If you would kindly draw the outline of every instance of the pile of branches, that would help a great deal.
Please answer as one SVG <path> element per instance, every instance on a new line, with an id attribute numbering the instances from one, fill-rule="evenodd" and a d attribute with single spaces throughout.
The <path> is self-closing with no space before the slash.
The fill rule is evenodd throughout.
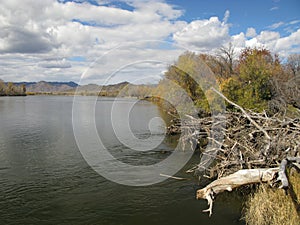
<path id="1" fill-rule="evenodd" d="M 191 116 L 186 116 L 186 119 L 182 119 L 174 122 L 168 129 L 169 134 L 174 134 L 181 133 L 183 134 L 180 140 L 183 149 L 190 148 L 195 149 L 196 144 L 201 151 L 201 158 L 206 158 L 209 160 L 202 160 L 187 172 L 198 172 L 210 178 L 219 178 L 243 169 L 267 168 L 278 167 L 284 158 L 291 157 L 300 157 L 300 113 L 298 118 L 290 118 L 280 115 L 269 116 L 265 113 L 257 113 L 243 109 L 223 96 L 227 102 L 235 106 L 238 112 L 227 112 L 215 117 L 195 118 Z M 217 132 L 213 133 L 217 128 Z"/>

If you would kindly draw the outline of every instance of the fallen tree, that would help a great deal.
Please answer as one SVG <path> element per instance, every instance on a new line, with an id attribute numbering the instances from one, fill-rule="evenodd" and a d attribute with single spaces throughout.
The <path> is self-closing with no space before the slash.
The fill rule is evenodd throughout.
<path id="1" fill-rule="evenodd" d="M 286 189 L 289 187 L 289 183 L 288 179 L 286 175 L 286 169 L 289 164 L 300 163 L 300 157 L 289 157 L 283 160 L 280 167 L 272 168 L 252 169 L 240 170 L 230 175 L 221 178 L 214 181 L 205 187 L 201 189 L 197 190 L 196 199 L 206 199 L 208 203 L 209 208 L 207 210 L 203 210 L 203 212 L 209 212 L 209 216 L 213 215 L 212 214 L 213 201 L 216 195 L 222 192 L 226 191 L 230 191 L 241 186 L 258 183 L 268 183 L 273 187 L 275 183 L 280 182 L 281 184 L 280 188 Z"/>

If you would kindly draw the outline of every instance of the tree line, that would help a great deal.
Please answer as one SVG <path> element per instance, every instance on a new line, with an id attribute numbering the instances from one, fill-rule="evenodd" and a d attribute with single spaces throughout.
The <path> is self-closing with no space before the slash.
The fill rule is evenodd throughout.
<path id="1" fill-rule="evenodd" d="M 17 85 L 11 82 L 5 83 L 4 81 L 0 80 L 0 96 L 25 96 L 26 94 L 26 88 L 25 84 Z"/>
<path id="2" fill-rule="evenodd" d="M 155 91 L 157 96 L 175 95 L 182 100 L 177 102 L 184 102 L 186 98 L 190 98 L 198 108 L 198 113 L 207 114 L 211 111 L 211 102 L 216 103 L 217 100 L 210 87 L 218 86 L 219 89 L 226 97 L 244 108 L 259 112 L 266 111 L 271 114 L 290 108 L 300 108 L 300 54 L 292 54 L 286 60 L 281 60 L 277 54 L 273 54 L 270 50 L 263 48 L 246 48 L 237 56 L 233 47 L 230 44 L 229 47 L 220 49 L 218 54 L 214 55 L 204 54 L 198 54 L 188 51 L 181 55 L 175 63 L 169 66 L 164 78 L 159 83 Z M 179 96 L 178 88 L 173 88 L 177 85 L 185 91 L 185 96 Z M 233 110 L 235 109 L 228 103 L 227 108 Z M 219 104 L 213 104 L 216 108 Z"/>

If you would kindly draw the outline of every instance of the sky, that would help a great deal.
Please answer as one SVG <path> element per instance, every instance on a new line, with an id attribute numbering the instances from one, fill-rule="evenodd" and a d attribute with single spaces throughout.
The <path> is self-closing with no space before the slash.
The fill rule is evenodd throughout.
<path id="1" fill-rule="evenodd" d="M 123 0 L 119 1 L 97 0 L 0 0 L 0 80 L 17 82 L 26 81 L 72 81 L 82 84 L 94 83 L 101 84 L 107 84 L 125 81 L 136 83 L 153 83 L 159 81 L 170 64 L 174 63 L 178 56 L 187 50 L 200 53 L 216 54 L 220 47 L 227 46 L 232 43 L 237 54 L 245 47 L 264 47 L 277 54 L 283 59 L 294 53 L 300 53 L 300 0 L 294 0 L 204 0 L 191 1 L 175 0 Z"/>

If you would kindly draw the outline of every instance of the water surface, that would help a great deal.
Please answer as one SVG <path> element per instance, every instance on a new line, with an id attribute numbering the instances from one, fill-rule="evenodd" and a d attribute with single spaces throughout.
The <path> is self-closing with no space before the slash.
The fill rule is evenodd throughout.
<path id="1" fill-rule="evenodd" d="M 177 175 L 189 178 L 183 181 L 167 180 L 161 183 L 144 187 L 133 187 L 117 184 L 107 180 L 95 172 L 84 160 L 76 144 L 73 133 L 72 124 L 72 97 L 52 96 L 29 96 L 25 97 L 0 97 L 0 224 L 44 225 L 42 224 L 90 224 L 109 225 L 120 224 L 127 225 L 136 224 L 155 225 L 170 224 L 174 225 L 189 224 L 244 224 L 240 219 L 241 200 L 234 195 L 220 195 L 214 206 L 214 213 L 211 219 L 207 214 L 200 212 L 207 207 L 206 201 L 194 200 L 195 192 L 199 187 L 197 180 L 181 171 Z M 172 139 L 166 138 L 164 142 L 151 152 L 135 153 L 123 146 L 109 129 L 108 110 L 113 99 L 106 99 L 96 105 L 97 127 L 111 153 L 120 160 L 134 165 L 143 164 L 153 164 L 168 156 L 176 144 Z M 139 138 L 147 138 L 150 134 L 147 124 L 151 118 L 164 116 L 157 106 L 141 100 L 132 110 L 131 125 L 135 136 Z M 116 103 L 123 107 L 130 103 L 131 99 L 124 99 Z M 163 122 L 160 129 L 159 123 L 157 127 L 158 131 L 156 135 L 164 135 Z M 188 168 L 197 161 L 196 155 L 184 169 Z M 92 101 L 92 97 L 81 97 L 82 101 Z M 123 116 L 121 109 L 119 117 Z"/>

